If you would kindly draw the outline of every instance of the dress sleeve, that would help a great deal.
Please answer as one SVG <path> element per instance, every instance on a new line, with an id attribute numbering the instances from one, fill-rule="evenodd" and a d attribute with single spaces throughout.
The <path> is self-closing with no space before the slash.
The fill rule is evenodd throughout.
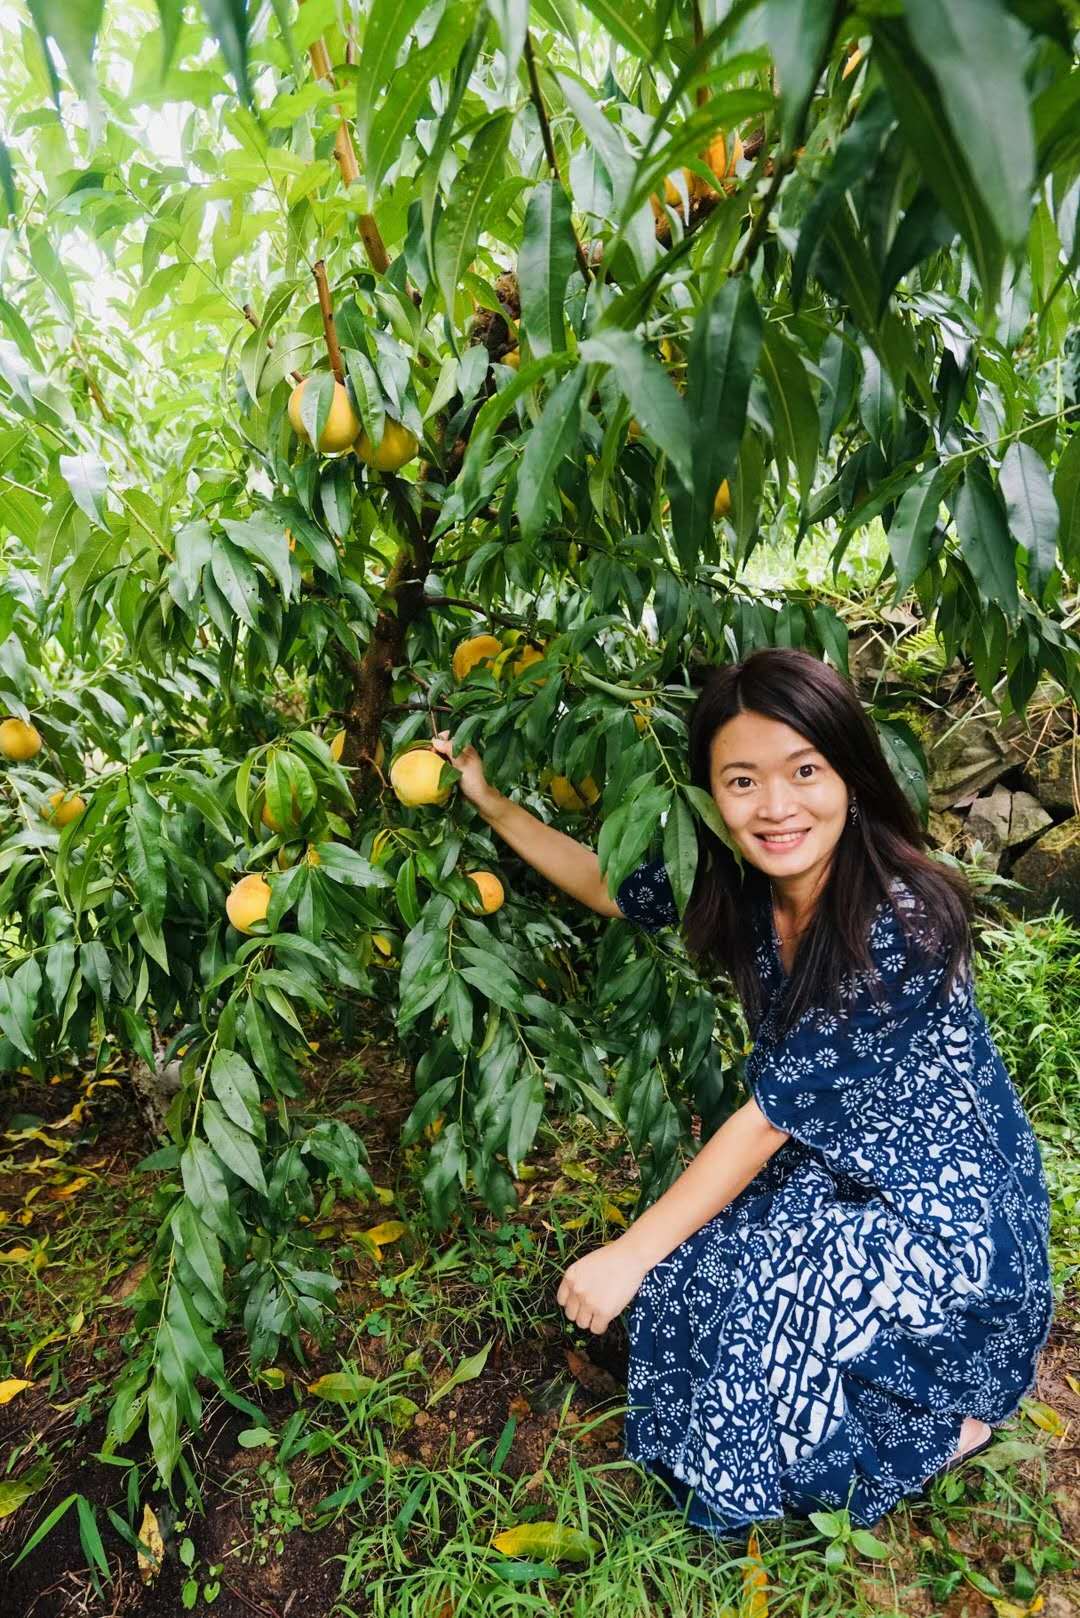
<path id="1" fill-rule="evenodd" d="M 614 897 L 625 918 L 649 931 L 654 931 L 678 921 L 678 913 L 665 864 L 661 858 L 643 864 L 629 874 L 620 885 Z"/>
<path id="2" fill-rule="evenodd" d="M 832 1159 L 843 1163 L 876 1122 L 893 1113 L 897 1095 L 906 1088 L 905 1077 L 930 1060 L 948 1012 L 941 995 L 948 953 L 922 928 L 906 936 L 892 903 L 880 905 L 871 927 L 869 943 L 879 982 L 868 971 L 855 974 L 850 998 L 840 1011 L 811 1006 L 777 1042 L 751 1054 L 747 1077 L 760 1110 L 771 1123 Z M 948 1002 L 971 991 L 967 979 L 952 987 Z"/>

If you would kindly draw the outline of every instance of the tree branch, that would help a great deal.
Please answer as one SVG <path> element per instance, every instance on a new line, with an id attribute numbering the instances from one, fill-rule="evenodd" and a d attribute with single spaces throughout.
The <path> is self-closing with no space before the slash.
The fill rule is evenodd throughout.
<path id="1" fill-rule="evenodd" d="M 770 214 L 784 179 L 794 164 L 796 156 L 792 152 L 775 166 L 772 180 L 761 209 L 754 223 L 738 261 L 732 266 L 731 274 L 738 274 L 747 270 L 753 262 L 762 241 Z"/>
<path id="2" fill-rule="evenodd" d="M 77 333 L 72 331 L 72 346 L 85 377 L 88 389 L 100 414 L 106 423 L 112 423 L 113 419 L 98 385 L 96 378 L 88 361 Z"/>
<path id="3" fill-rule="evenodd" d="M 360 179 L 360 171 L 350 131 L 340 103 L 334 103 L 340 120 L 335 140 L 335 153 L 344 185 L 348 188 Z M 377 274 L 384 274 L 388 267 L 390 260 L 375 218 L 371 213 L 361 213 L 357 221 L 357 227 L 370 265 Z M 316 77 L 332 87 L 336 87 L 333 71 L 324 40 L 320 37 L 313 41 L 309 49 L 309 55 Z"/>
<path id="4" fill-rule="evenodd" d="M 700 0 L 693 0 L 693 35 L 695 48 L 700 49 L 704 42 L 704 30 Z M 696 94 L 696 104 L 700 108 L 706 105 L 709 97 L 708 86 L 703 84 L 697 87 Z"/>
<path id="5" fill-rule="evenodd" d="M 562 186 L 562 181 L 547 114 L 540 88 L 530 34 L 526 31 L 524 51 L 530 85 L 531 98 L 538 117 L 545 153 L 553 177 Z M 587 258 L 577 234 L 573 232 L 577 263 L 587 286 L 592 278 Z"/>
<path id="6" fill-rule="evenodd" d="M 340 383 L 344 383 L 345 373 L 337 337 L 332 305 L 326 274 L 324 261 L 320 259 L 313 267 L 324 331 L 327 354 L 334 377 Z"/>

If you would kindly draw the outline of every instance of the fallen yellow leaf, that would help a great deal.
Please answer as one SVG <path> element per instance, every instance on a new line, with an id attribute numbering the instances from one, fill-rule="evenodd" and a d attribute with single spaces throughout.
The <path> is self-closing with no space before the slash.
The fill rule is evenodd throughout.
<path id="1" fill-rule="evenodd" d="M 1040 1401 L 1032 1399 L 1021 1400 L 1025 1414 L 1037 1427 L 1055 1437 L 1060 1436 L 1065 1430 L 1064 1422 L 1058 1412 L 1050 1406 Z"/>
<path id="2" fill-rule="evenodd" d="M 91 1177 L 86 1175 L 80 1175 L 61 1187 L 50 1188 L 48 1195 L 51 1200 L 66 1200 L 75 1195 L 91 1183 Z"/>
<path id="3" fill-rule="evenodd" d="M 0 1251 L 0 1263 L 24 1263 L 33 1257 L 32 1250 L 24 1246 L 17 1246 L 5 1251 Z"/>
<path id="4" fill-rule="evenodd" d="M 37 1341 L 28 1352 L 24 1361 L 24 1369 L 29 1370 L 34 1360 L 42 1349 L 52 1343 L 64 1337 L 65 1333 L 60 1329 L 56 1329 Z"/>
<path id="5" fill-rule="evenodd" d="M 1080 1379 L 1068 1373 L 1065 1373 L 1065 1380 L 1073 1393 L 1080 1395 Z"/>
<path id="6" fill-rule="evenodd" d="M 0 1405 L 6 1405 L 17 1395 L 34 1384 L 30 1380 L 17 1378 L 10 1378 L 0 1381 Z"/>
<path id="7" fill-rule="evenodd" d="M 606 1199 L 602 1202 L 601 1209 L 604 1218 L 626 1228 L 628 1222 L 622 1210 L 611 1200 Z"/>
<path id="8" fill-rule="evenodd" d="M 378 1246 L 384 1246 L 398 1240 L 408 1229 L 406 1224 L 397 1220 L 389 1220 L 381 1223 L 361 1233 Z"/>
<path id="9" fill-rule="evenodd" d="M 759 1543 L 756 1529 L 752 1528 L 748 1536 L 747 1555 L 751 1560 L 750 1565 L 744 1568 L 742 1584 L 742 1618 L 768 1618 L 769 1609 L 767 1591 L 768 1579 L 760 1559 Z"/>
<path id="10" fill-rule="evenodd" d="M 140 1548 L 138 1552 L 138 1566 L 140 1578 L 144 1584 L 152 1582 L 161 1565 L 164 1555 L 164 1545 L 158 1520 L 150 1505 L 146 1503 L 138 1536 L 146 1550 Z"/>
<path id="11" fill-rule="evenodd" d="M 579 1529 L 549 1521 L 525 1523 L 496 1534 L 491 1542 L 494 1548 L 511 1557 L 540 1557 L 561 1560 L 587 1561 L 597 1550 L 596 1543 Z"/>
<path id="12" fill-rule="evenodd" d="M 327 1373 L 310 1384 L 306 1390 L 311 1394 L 334 1402 L 343 1403 L 356 1402 L 364 1392 L 369 1392 L 377 1386 L 375 1380 L 363 1374 L 349 1372 Z"/>

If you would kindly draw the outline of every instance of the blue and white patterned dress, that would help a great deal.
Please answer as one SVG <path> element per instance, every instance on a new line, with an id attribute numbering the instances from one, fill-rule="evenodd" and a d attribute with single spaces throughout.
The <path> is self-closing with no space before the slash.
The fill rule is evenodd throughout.
<path id="1" fill-rule="evenodd" d="M 694 1523 L 721 1537 L 753 1521 L 847 1506 L 855 1523 L 868 1527 L 951 1459 L 966 1415 L 1000 1424 L 1031 1388 L 1053 1315 L 1047 1186 L 1036 1138 L 965 977 L 938 1003 L 944 964 L 901 930 L 894 906 L 912 908 L 912 892 L 897 881 L 893 903 L 878 906 L 868 942 L 888 999 L 873 999 L 870 973 L 858 974 L 844 1015 L 812 1008 L 778 1039 L 778 1011 L 787 984 L 768 902 L 756 905 L 753 923 L 764 1004 L 745 1078 L 765 1117 L 791 1136 L 733 1201 L 648 1273 L 631 1307 L 626 1451 L 665 1480 Z M 663 861 L 651 861 L 629 875 L 616 898 L 627 918 L 652 931 L 678 919 Z"/>

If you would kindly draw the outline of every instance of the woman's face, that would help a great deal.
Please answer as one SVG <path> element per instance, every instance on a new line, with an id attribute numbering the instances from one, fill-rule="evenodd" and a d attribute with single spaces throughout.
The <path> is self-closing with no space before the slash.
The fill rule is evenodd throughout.
<path id="1" fill-rule="evenodd" d="M 725 723 L 713 738 L 711 749 L 711 790 L 726 826 L 744 858 L 778 882 L 797 877 L 823 877 L 846 823 L 849 800 L 847 785 L 808 738 L 786 724 L 747 710 Z"/>

